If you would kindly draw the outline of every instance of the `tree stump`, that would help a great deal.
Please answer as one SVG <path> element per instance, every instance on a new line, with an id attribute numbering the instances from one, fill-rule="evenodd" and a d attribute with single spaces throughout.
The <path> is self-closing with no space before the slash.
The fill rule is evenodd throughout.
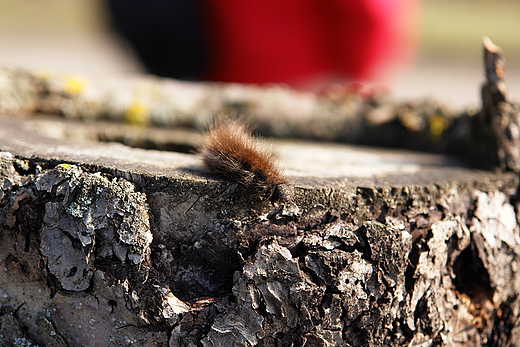
<path id="1" fill-rule="evenodd" d="M 294 202 L 278 205 L 249 196 L 237 183 L 213 179 L 203 171 L 197 155 L 130 148 L 116 143 L 81 142 L 52 138 L 43 134 L 71 127 L 79 132 L 81 125 L 60 118 L 49 121 L 0 118 L 0 223 L 1 229 L 0 262 L 1 341 L 5 346 L 292 346 L 467 346 L 471 345 L 510 346 L 519 341 L 520 246 L 517 217 L 517 174 L 474 170 L 457 161 L 440 155 L 329 144 L 275 142 L 281 164 L 294 188 Z"/>
<path id="2" fill-rule="evenodd" d="M 506 99 L 502 50 L 485 40 L 486 83 L 483 88 L 483 107 L 479 113 L 440 113 L 439 108 L 380 102 L 375 97 L 329 94 L 324 98 L 285 90 L 206 85 L 176 85 L 192 97 L 169 103 L 152 102 L 149 114 L 135 105 L 121 108 L 121 95 L 107 93 L 97 99 L 78 94 L 77 80 L 57 88 L 55 81 L 1 68 L 0 113 L 14 113 L 16 117 L 0 117 L 0 281 L 0 346 L 517 346 L 520 340 L 520 295 L 519 179 L 520 107 Z M 201 142 L 196 131 L 138 128 L 98 119 L 126 119 L 164 126 L 193 125 L 210 110 L 220 110 L 234 100 L 246 116 L 271 112 L 258 129 L 269 135 L 301 135 L 307 138 L 345 140 L 358 143 L 387 144 L 462 154 L 465 160 L 436 154 L 360 147 L 342 144 L 278 141 L 273 143 L 295 194 L 291 202 L 275 203 L 252 195 L 237 183 L 215 179 L 202 170 L 200 157 L 188 153 Z M 171 152 L 128 147 L 118 143 L 100 143 L 89 139 L 120 142 L 146 148 L 178 150 Z M 469 162 L 498 167 L 504 170 L 484 171 L 469 167 Z M 55 116 L 22 117 L 44 111 Z M 281 129 L 273 120 L 280 114 L 284 116 Z M 303 123 L 293 116 L 301 110 Z M 95 123 L 80 122 L 90 117 Z"/>

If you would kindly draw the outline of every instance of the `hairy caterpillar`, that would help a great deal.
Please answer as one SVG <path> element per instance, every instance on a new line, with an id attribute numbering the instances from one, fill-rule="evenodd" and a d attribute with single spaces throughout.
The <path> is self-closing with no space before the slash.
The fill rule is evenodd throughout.
<path id="1" fill-rule="evenodd" d="M 276 166 L 272 155 L 265 146 L 252 136 L 249 128 L 243 122 L 224 119 L 219 119 L 210 127 L 201 150 L 204 166 L 213 175 L 237 182 L 253 193 L 275 202 L 283 202 L 290 201 L 292 196 L 292 190 L 285 179 Z"/>

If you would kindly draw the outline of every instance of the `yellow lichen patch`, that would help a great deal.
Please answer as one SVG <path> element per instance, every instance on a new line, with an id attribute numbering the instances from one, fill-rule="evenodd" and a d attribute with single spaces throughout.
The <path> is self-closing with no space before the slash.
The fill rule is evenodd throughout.
<path id="1" fill-rule="evenodd" d="M 58 167 L 65 169 L 67 169 L 72 165 L 65 163 L 61 163 L 63 164 L 59 164 Z"/>
<path id="2" fill-rule="evenodd" d="M 87 83 L 85 79 L 81 76 L 77 75 L 71 75 L 69 76 L 65 76 L 62 78 L 63 86 L 65 92 L 71 95 L 77 95 L 81 93 L 86 87 Z"/>
<path id="3" fill-rule="evenodd" d="M 147 125 L 149 121 L 150 111 L 148 107 L 139 101 L 133 101 L 127 109 L 125 113 L 125 117 L 124 119 L 127 124 L 136 125 Z"/>
<path id="4" fill-rule="evenodd" d="M 436 139 L 440 138 L 448 126 L 449 125 L 449 121 L 444 117 L 438 114 L 436 114 L 429 118 L 429 127 L 430 135 L 435 139 Z"/>

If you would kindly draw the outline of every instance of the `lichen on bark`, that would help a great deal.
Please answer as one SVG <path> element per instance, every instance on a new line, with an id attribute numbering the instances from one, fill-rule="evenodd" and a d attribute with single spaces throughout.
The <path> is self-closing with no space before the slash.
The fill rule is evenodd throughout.
<path id="1" fill-rule="evenodd" d="M 40 251 L 47 261 L 49 270 L 57 279 L 64 290 L 83 291 L 89 288 L 94 270 L 93 263 L 96 258 L 116 258 L 123 264 L 127 262 L 134 265 L 144 264 L 149 256 L 152 237 L 150 230 L 146 200 L 142 193 L 135 192 L 133 185 L 122 179 L 109 180 L 98 173 L 84 173 L 79 167 L 63 164 L 45 174 L 39 176 L 34 182 L 35 194 L 48 194 L 54 197 L 46 202 L 40 233 Z"/>

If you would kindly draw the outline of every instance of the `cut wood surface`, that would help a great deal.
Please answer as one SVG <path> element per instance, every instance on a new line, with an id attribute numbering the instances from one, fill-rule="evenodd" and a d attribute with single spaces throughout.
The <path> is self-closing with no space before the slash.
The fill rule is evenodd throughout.
<path id="1" fill-rule="evenodd" d="M 496 173 L 466 168 L 456 159 L 433 154 L 303 142 L 273 142 L 280 163 L 294 187 L 294 202 L 273 207 L 268 201 L 254 200 L 236 183 L 212 179 L 203 170 L 197 155 L 132 148 L 115 143 L 81 142 L 47 136 L 41 121 L 0 119 L 1 174 L 3 181 L 0 204 L 1 250 L 4 271 L 0 273 L 3 313 L 0 331 L 6 342 L 24 338 L 32 343 L 60 346 L 107 346 L 111 345 L 206 346 L 296 346 L 465 345 L 496 343 L 503 346 L 519 338 L 516 323 L 520 276 L 515 270 L 518 266 L 519 239 L 514 200 L 518 179 L 514 173 Z M 63 129 L 68 125 L 52 123 L 54 129 Z"/>
<path id="2" fill-rule="evenodd" d="M 488 42 L 485 46 L 487 81 L 483 89 L 483 110 L 446 124 L 439 118 L 442 128 L 438 138 L 424 138 L 430 144 L 443 141 L 444 131 L 458 133 L 443 145 L 459 143 L 461 147 L 450 151 L 466 154 L 455 158 L 437 154 L 293 139 L 275 140 L 270 143 L 294 191 L 292 200 L 278 204 L 253 194 L 238 183 L 214 178 L 203 169 L 200 156 L 193 153 L 202 139 L 192 122 L 192 128 L 136 127 L 109 119 L 84 122 L 101 108 L 74 98 L 71 91 L 53 95 L 51 82 L 25 74 L 6 79 L 0 89 L 2 114 L 0 118 L 0 325 L 0 346 L 507 346 L 520 344 L 520 258 L 517 129 L 517 105 L 508 101 L 502 89 L 501 52 Z M 337 130 L 336 123 L 319 123 L 308 113 L 299 127 L 306 131 Z M 435 120 L 435 114 L 399 119 L 404 129 L 415 129 L 413 120 Z M 477 160 L 497 168 L 493 170 L 480 170 L 471 165 Z M 260 92 L 258 101 L 274 90 L 244 89 L 245 93 Z M 367 125 L 367 110 L 357 113 L 361 124 Z M 84 106 L 76 118 L 70 107 Z M 290 101 L 280 109 L 296 110 Z M 421 137 L 421 130 L 405 140 Z M 198 91 L 209 86 L 192 85 Z M 243 90 L 235 85 L 224 90 Z M 319 98 L 306 95 L 321 105 Z"/>

